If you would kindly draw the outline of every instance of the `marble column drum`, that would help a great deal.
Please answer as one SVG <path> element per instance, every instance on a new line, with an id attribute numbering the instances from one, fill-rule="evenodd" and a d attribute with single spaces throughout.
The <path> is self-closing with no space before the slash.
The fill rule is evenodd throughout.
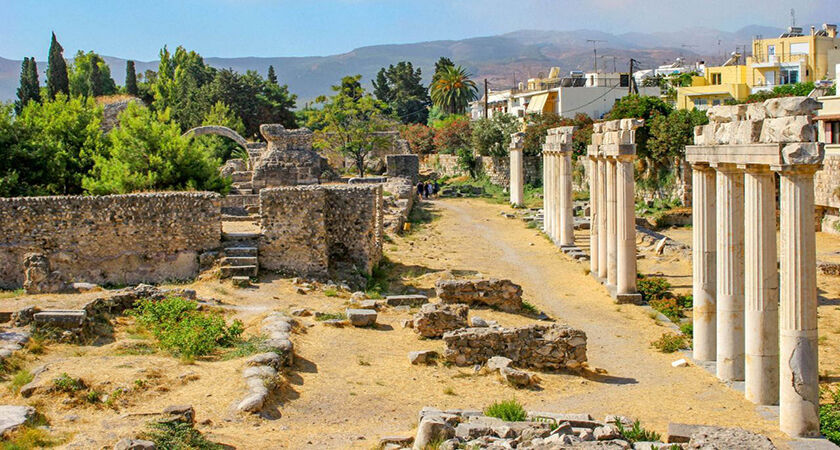
<path id="1" fill-rule="evenodd" d="M 597 159 L 591 156 L 589 159 L 590 193 L 589 191 L 590 201 L 590 273 L 594 274 L 598 274 L 599 270 L 599 261 L 598 256 L 599 252 L 598 241 L 599 220 L 598 211 L 599 186 L 600 182 L 599 176 Z"/>
<path id="2" fill-rule="evenodd" d="M 719 379 L 726 381 L 739 381 L 744 379 L 744 201 L 743 172 L 732 164 L 719 164 L 717 168 L 717 196 L 716 201 L 718 236 L 717 243 L 716 280 L 717 306 L 716 310 L 717 320 L 716 328 L 717 336 L 716 372 Z"/>
<path id="3" fill-rule="evenodd" d="M 560 234 L 559 238 L 561 246 L 574 246 L 574 225 L 572 193 L 572 171 L 571 152 L 563 152 L 558 155 L 558 160 L 560 167 L 559 190 L 560 197 L 559 214 L 559 222 Z"/>
<path id="4" fill-rule="evenodd" d="M 693 244 L 692 248 L 693 266 L 693 357 L 701 361 L 714 361 L 716 357 L 716 237 L 718 231 L 716 227 L 716 180 L 715 171 L 708 166 L 695 164 L 692 169 L 692 226 Z"/>
<path id="5" fill-rule="evenodd" d="M 624 296 L 637 294 L 636 283 L 637 266 L 636 261 L 635 209 L 634 167 L 632 155 L 622 155 L 617 157 L 616 167 L 617 193 L 616 205 L 617 217 L 616 225 L 617 233 L 617 240 L 616 299 Z"/>
<path id="6" fill-rule="evenodd" d="M 761 405 L 775 405 L 779 400 L 779 386 L 778 282 L 775 201 L 775 177 L 767 165 L 748 165 L 745 170 L 744 181 L 745 201 L 744 205 L 745 229 L 744 249 L 745 267 L 745 395 L 748 400 Z"/>
<path id="7" fill-rule="evenodd" d="M 780 174 L 780 258 L 781 262 L 779 291 L 780 299 L 780 429 L 791 436 L 810 437 L 819 435 L 819 401 L 817 308 L 815 224 L 814 217 L 814 176 L 817 166 L 799 166 L 784 170 Z"/>
<path id="8" fill-rule="evenodd" d="M 616 196 L 617 190 L 616 181 L 616 164 L 615 160 L 611 158 L 606 158 L 607 171 L 606 176 L 607 229 L 607 276 L 606 283 L 608 287 L 615 288 L 617 277 L 617 243 L 618 239 L 617 232 L 617 223 Z"/>
<path id="9" fill-rule="evenodd" d="M 607 224 L 607 164 L 606 158 L 598 157 L 598 176 L 599 180 L 598 203 L 598 239 L 599 243 L 598 248 L 598 278 L 606 281 L 607 275 L 607 268 L 608 264 L 607 259 L 607 237 L 608 233 Z"/>

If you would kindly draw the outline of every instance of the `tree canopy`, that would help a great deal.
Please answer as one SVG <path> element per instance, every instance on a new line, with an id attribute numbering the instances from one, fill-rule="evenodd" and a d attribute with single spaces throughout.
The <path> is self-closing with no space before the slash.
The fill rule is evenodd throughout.
<path id="1" fill-rule="evenodd" d="M 465 114 L 470 102 L 476 99 L 478 90 L 475 82 L 470 79 L 470 74 L 463 68 L 459 66 L 447 66 L 437 74 L 437 78 L 433 80 L 431 88 L 431 98 L 435 105 L 447 112 L 453 114 Z"/>
<path id="2" fill-rule="evenodd" d="M 89 96 L 110 95 L 117 92 L 116 84 L 111 77 L 110 68 L 99 55 L 91 51 L 86 53 L 78 51 L 69 70 L 69 80 L 70 94 L 73 96 Z"/>
<path id="3" fill-rule="evenodd" d="M 431 103 L 427 89 L 422 83 L 422 73 L 420 68 L 414 69 L 411 62 L 402 61 L 395 65 L 391 65 L 387 68 L 380 69 L 373 83 L 375 97 L 388 105 L 404 124 L 415 123 L 426 123 L 428 116 L 428 107 Z"/>
<path id="4" fill-rule="evenodd" d="M 34 57 L 32 58 L 25 57 L 22 64 L 20 79 L 20 86 L 17 91 L 17 95 L 18 99 L 15 103 L 15 110 L 16 114 L 20 114 L 25 106 L 31 101 L 40 102 L 41 100 L 36 61 Z"/>
<path id="5" fill-rule="evenodd" d="M 50 99 L 55 98 L 57 94 L 62 93 L 66 95 L 70 94 L 67 66 L 63 56 L 63 48 L 58 42 L 54 32 L 52 34 L 48 57 L 47 78 L 47 89 Z"/>

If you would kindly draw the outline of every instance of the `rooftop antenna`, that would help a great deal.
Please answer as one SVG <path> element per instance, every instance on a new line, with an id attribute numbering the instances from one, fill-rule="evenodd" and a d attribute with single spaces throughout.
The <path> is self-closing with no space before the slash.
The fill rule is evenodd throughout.
<path id="1" fill-rule="evenodd" d="M 792 7 L 790 10 L 791 23 L 791 27 L 796 27 L 795 11 Z"/>
<path id="2" fill-rule="evenodd" d="M 598 60 L 597 51 L 597 44 L 600 43 L 606 42 L 608 41 L 604 40 L 586 39 L 586 42 L 591 43 L 593 44 L 594 56 L 594 71 L 597 72 L 597 58 Z"/>

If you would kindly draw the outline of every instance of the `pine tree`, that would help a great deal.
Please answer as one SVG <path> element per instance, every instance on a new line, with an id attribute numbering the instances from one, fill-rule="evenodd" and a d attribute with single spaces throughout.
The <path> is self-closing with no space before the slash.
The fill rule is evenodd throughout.
<path id="1" fill-rule="evenodd" d="M 134 61 L 128 60 L 126 63 L 126 71 L 125 88 L 127 93 L 131 95 L 138 95 L 138 91 L 136 74 Z"/>
<path id="2" fill-rule="evenodd" d="M 267 79 L 270 83 L 274 84 L 278 84 L 278 82 L 273 65 L 270 65 L 268 70 Z"/>
<path id="3" fill-rule="evenodd" d="M 101 72 L 99 66 L 99 62 L 98 58 L 92 58 L 91 61 L 91 70 L 90 70 L 88 83 L 89 89 L 89 95 L 93 97 L 99 96 L 103 94 L 103 82 Z"/>
<path id="4" fill-rule="evenodd" d="M 49 52 L 47 74 L 47 87 L 50 98 L 55 98 L 56 94 L 61 93 L 69 96 L 69 83 L 66 62 L 63 57 L 63 48 L 58 42 L 54 33 L 52 33 L 51 43 Z"/>

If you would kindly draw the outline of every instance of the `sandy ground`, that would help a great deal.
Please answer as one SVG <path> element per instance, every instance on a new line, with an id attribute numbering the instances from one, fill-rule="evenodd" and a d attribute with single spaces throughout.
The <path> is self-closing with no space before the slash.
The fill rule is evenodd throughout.
<path id="1" fill-rule="evenodd" d="M 373 448 L 382 435 L 413 435 L 422 406 L 481 409 L 495 400 L 515 398 L 532 410 L 593 414 L 599 420 L 609 413 L 639 418 L 644 426 L 665 434 L 668 422 L 696 423 L 738 426 L 770 436 L 782 448 L 788 447 L 775 422 L 763 418 L 745 398 L 699 367 L 672 368 L 670 363 L 681 356 L 660 354 L 648 344 L 669 329 L 651 319 L 642 307 L 614 304 L 604 288 L 585 273 L 588 266 L 569 259 L 534 229 L 528 229 L 522 221 L 500 216 L 508 207 L 477 200 L 452 199 L 425 203 L 436 219 L 405 236 L 392 238 L 383 248 L 396 274 L 390 286 L 390 293 L 430 292 L 436 280 L 443 276 L 489 276 L 509 278 L 523 286 L 525 298 L 559 322 L 583 329 L 588 337 L 589 373 L 543 373 L 540 390 L 515 390 L 491 376 L 474 374 L 471 368 L 410 366 L 406 354 L 413 350 L 443 350 L 441 340 L 420 340 L 412 330 L 401 328 L 400 321 L 411 316 L 410 312 L 383 311 L 377 329 L 331 328 L 305 317 L 293 338 L 298 361 L 287 375 L 287 383 L 268 407 L 269 420 L 242 416 L 232 410 L 246 390 L 239 376 L 244 359 L 202 360 L 189 365 L 160 352 L 150 355 L 130 354 L 139 343 L 130 318 L 118 318 L 113 341 L 99 346 L 48 345 L 45 354 L 26 356 L 25 368 L 47 364 L 46 380 L 66 372 L 107 393 L 120 386 L 144 386 L 121 398 L 112 409 L 103 405 L 73 405 L 59 394 L 38 394 L 26 400 L 5 389 L 0 390 L 1 403 L 33 404 L 50 419 L 53 431 L 69 435 L 68 448 L 101 448 L 140 431 L 148 418 L 141 414 L 156 412 L 171 404 L 192 404 L 197 412 L 197 428 L 213 440 L 244 449 L 275 448 Z M 330 298 L 319 290 L 300 295 L 290 280 L 265 277 L 255 289 L 237 289 L 213 279 L 192 284 L 200 295 L 223 300 L 228 316 L 243 319 L 251 334 L 259 320 L 271 310 L 283 311 L 302 306 L 325 312 L 344 311 L 349 293 Z M 835 367 L 840 317 L 836 307 L 840 283 L 830 286 L 820 277 L 820 290 L 827 304 L 821 307 L 821 325 L 830 339 L 821 348 L 821 367 Z M 690 286 L 690 263 L 669 256 L 641 259 L 640 271 L 647 273 L 662 271 L 672 274 L 674 285 Z M 45 300 L 50 306 L 81 304 L 86 296 L 70 295 L 0 299 L 2 309 Z M 476 308 L 470 313 L 511 326 L 534 322 L 528 317 Z M 585 246 L 586 232 L 579 234 L 580 246 Z M 595 368 L 607 373 L 594 375 Z M 832 243 L 840 250 L 840 239 Z"/>

